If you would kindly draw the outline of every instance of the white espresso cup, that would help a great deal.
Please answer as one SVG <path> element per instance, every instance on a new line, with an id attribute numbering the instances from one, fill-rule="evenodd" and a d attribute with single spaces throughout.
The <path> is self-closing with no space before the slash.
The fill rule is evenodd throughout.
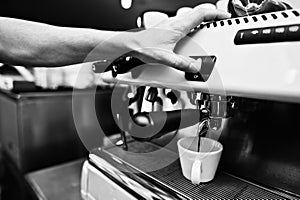
<path id="1" fill-rule="evenodd" d="M 180 139 L 177 143 L 182 172 L 185 178 L 189 179 L 194 184 L 198 184 L 202 182 L 207 182 L 211 181 L 214 177 L 216 172 L 223 148 L 222 144 L 215 140 L 207 138 L 201 138 L 200 146 L 200 150 L 198 153 L 198 137 L 186 137 Z"/>

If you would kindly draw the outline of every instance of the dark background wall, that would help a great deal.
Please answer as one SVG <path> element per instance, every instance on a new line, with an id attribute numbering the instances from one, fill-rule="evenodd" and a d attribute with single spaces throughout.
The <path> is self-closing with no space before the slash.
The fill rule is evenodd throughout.
<path id="1" fill-rule="evenodd" d="M 206 3 L 208 2 L 213 3 L 217 0 L 133 0 L 132 8 L 126 10 L 121 7 L 120 0 L 1 0 L 0 7 L 0 16 L 12 17 L 48 23 L 50 24 L 64 26 L 83 27 L 87 27 L 99 29 L 114 30 L 127 30 L 136 27 L 136 18 L 146 11 L 151 10 L 165 11 L 170 15 L 174 15 L 175 11 L 180 7 L 185 6 L 194 6 L 201 3 Z"/>

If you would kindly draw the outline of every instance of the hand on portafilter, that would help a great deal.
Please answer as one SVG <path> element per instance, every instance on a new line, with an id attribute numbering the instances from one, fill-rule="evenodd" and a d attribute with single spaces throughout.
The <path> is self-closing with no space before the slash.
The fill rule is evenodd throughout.
<path id="1" fill-rule="evenodd" d="M 134 53 L 131 55 L 140 59 L 146 63 L 158 63 L 173 67 L 179 70 L 191 72 L 198 72 L 201 67 L 201 60 L 195 60 L 191 58 L 184 56 L 176 54 L 173 51 L 177 43 L 188 34 L 191 30 L 204 21 L 208 21 L 222 19 L 231 17 L 229 13 L 220 10 L 212 9 L 203 9 L 200 5 L 189 11 L 185 13 L 175 17 L 171 17 L 148 29 L 134 33 L 137 41 L 133 49 Z"/>

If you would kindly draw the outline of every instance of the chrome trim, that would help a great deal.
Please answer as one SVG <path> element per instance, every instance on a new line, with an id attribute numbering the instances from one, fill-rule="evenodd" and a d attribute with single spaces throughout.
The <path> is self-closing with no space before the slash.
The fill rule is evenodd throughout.
<path id="1" fill-rule="evenodd" d="M 149 176 L 143 172 L 135 168 L 129 164 L 118 158 L 106 151 L 102 147 L 94 151 L 89 155 L 89 162 L 92 166 L 96 168 L 105 175 L 122 188 L 138 199 L 160 199 L 164 200 L 179 199 L 191 199 L 182 194 L 171 190 L 167 187 L 149 178 Z"/>

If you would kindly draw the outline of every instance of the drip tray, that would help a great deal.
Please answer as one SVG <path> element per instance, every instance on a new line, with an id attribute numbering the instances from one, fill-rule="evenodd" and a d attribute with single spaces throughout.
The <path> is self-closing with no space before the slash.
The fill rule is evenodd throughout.
<path id="1" fill-rule="evenodd" d="M 125 151 L 121 148 L 115 147 L 106 150 L 117 157 L 118 157 L 143 173 L 153 181 L 162 186 L 177 192 L 189 199 L 289 199 L 290 197 L 284 193 L 272 190 L 268 190 L 264 188 L 230 175 L 221 171 L 217 171 L 215 178 L 211 181 L 207 183 L 202 183 L 199 185 L 194 185 L 182 175 L 178 154 L 165 148 L 161 149 L 152 143 L 147 143 L 133 142 L 128 144 L 130 151 Z M 170 163 L 162 167 L 156 167 L 166 163 Z M 157 151 L 159 153 L 148 154 L 153 151 Z"/>
<path id="2" fill-rule="evenodd" d="M 206 183 L 202 183 L 199 185 L 194 185 L 182 175 L 179 160 L 160 170 L 148 173 L 152 178 L 158 180 L 166 186 L 175 190 L 187 197 L 193 199 L 283 199 L 288 197 L 277 194 L 246 182 L 222 172 L 217 173 L 214 179 L 210 182 Z"/>

